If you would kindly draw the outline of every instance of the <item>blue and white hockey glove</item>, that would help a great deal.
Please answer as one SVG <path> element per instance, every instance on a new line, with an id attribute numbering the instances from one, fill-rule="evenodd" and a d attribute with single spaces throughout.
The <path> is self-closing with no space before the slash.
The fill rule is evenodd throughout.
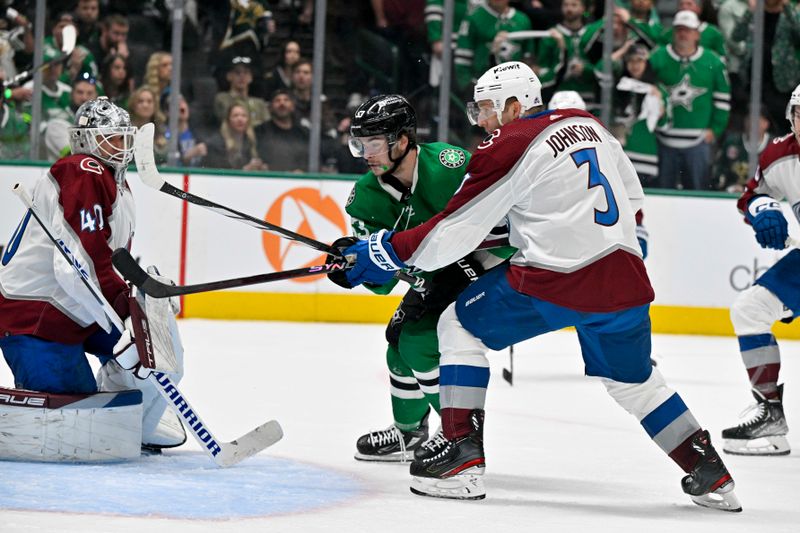
<path id="1" fill-rule="evenodd" d="M 638 224 L 635 229 L 637 238 L 642 252 L 642 259 L 646 259 L 648 255 L 648 250 L 649 234 L 643 225 Z"/>
<path id="2" fill-rule="evenodd" d="M 351 286 L 356 286 L 366 282 L 383 285 L 393 278 L 395 272 L 407 266 L 398 258 L 389 241 L 394 231 L 381 230 L 370 235 L 367 240 L 362 240 L 344 250 L 343 254 L 353 266 L 347 272 L 347 279 Z"/>
<path id="3" fill-rule="evenodd" d="M 783 250 L 786 246 L 786 241 L 788 237 L 788 224 L 781 210 L 779 202 L 768 196 L 758 196 L 749 202 L 746 213 L 746 217 L 754 229 L 757 242 L 764 248 L 772 248 L 778 250 Z"/>

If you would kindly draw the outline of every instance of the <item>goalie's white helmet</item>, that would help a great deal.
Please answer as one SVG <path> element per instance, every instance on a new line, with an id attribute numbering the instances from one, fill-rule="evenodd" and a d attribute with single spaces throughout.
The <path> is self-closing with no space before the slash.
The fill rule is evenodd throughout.
<path id="1" fill-rule="evenodd" d="M 800 106 L 800 85 L 798 85 L 792 93 L 786 108 L 786 112 L 785 114 L 786 118 L 790 123 L 790 128 L 792 132 L 796 135 L 800 135 L 800 130 L 795 129 L 795 121 L 793 115 L 795 106 Z"/>
<path id="2" fill-rule="evenodd" d="M 105 97 L 99 97 L 81 104 L 75 115 L 75 125 L 69 128 L 69 139 L 72 154 L 86 154 L 93 155 L 102 160 L 117 171 L 127 168 L 133 157 L 133 150 L 134 138 L 137 128 L 132 126 L 128 112 L 111 102 Z M 117 136 L 122 142 L 117 144 L 112 143 Z"/>
<path id="3" fill-rule="evenodd" d="M 502 126 L 502 113 L 508 99 L 514 97 L 522 106 L 521 114 L 531 108 L 542 104 L 541 89 L 541 82 L 529 66 L 521 62 L 513 61 L 503 63 L 491 68 L 479 78 L 475 86 L 473 101 L 468 104 L 467 109 L 469 119 L 473 125 L 478 124 L 479 114 L 478 102 L 490 100 L 500 123 Z"/>
<path id="4" fill-rule="evenodd" d="M 585 102 L 578 92 L 569 90 L 567 91 L 559 91 L 554 93 L 548 105 L 548 109 L 552 110 L 557 109 L 573 108 L 575 109 L 586 110 L 586 104 Z"/>

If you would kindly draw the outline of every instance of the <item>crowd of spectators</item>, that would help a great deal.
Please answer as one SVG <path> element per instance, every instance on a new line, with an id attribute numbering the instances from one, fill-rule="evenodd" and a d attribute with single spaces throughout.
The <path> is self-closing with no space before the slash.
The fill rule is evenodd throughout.
<path id="1" fill-rule="evenodd" d="M 613 49 L 609 81 L 603 60 L 604 2 L 588 0 L 455 0 L 451 124 L 437 124 L 437 88 L 441 76 L 443 0 L 330 0 L 320 159 L 323 171 L 357 173 L 365 169 L 346 149 L 350 114 L 363 100 L 378 92 L 402 92 L 418 108 L 420 140 L 434 140 L 440 127 L 448 127 L 451 141 L 473 148 L 481 134 L 467 125 L 458 104 L 471 100 L 474 80 L 493 64 L 510 60 L 526 61 L 540 75 L 545 99 L 560 90 L 578 91 L 590 111 L 599 115 L 601 86 L 607 82 L 614 88 L 611 129 L 625 147 L 646 187 L 738 191 L 748 176 L 748 150 L 763 148 L 772 137 L 789 132 L 783 109 L 791 91 L 800 81 L 800 8 L 795 0 L 764 0 L 765 22 L 759 140 L 749 142 L 750 69 L 753 57 L 753 0 L 616 0 L 613 16 Z M 180 166 L 298 172 L 307 171 L 313 79 L 312 0 L 233 0 L 210 3 L 187 0 L 180 94 L 178 148 Z M 67 149 L 66 129 L 76 108 L 85 100 L 102 94 L 129 110 L 134 124 L 156 123 L 156 160 L 167 162 L 169 133 L 167 122 L 173 59 L 170 53 L 170 17 L 163 0 L 49 0 L 44 61 L 59 57 L 64 26 L 75 26 L 79 44 L 67 60 L 43 70 L 41 159 L 55 159 Z M 7 79 L 31 67 L 33 0 L 6 0 L 0 28 L 0 78 Z M 32 89 L 31 82 L 4 92 L 0 140 L 0 159 L 27 159 Z"/>

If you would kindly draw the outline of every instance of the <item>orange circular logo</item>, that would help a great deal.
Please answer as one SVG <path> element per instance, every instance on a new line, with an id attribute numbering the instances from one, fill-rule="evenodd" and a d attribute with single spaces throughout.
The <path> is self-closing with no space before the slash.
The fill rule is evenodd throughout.
<path id="1" fill-rule="evenodd" d="M 268 210 L 265 217 L 266 221 L 315 240 L 328 243 L 347 233 L 343 211 L 331 196 L 322 196 L 319 190 L 314 188 L 294 188 L 278 197 Z M 268 262 L 277 271 L 296 269 L 325 263 L 327 255 L 299 242 L 293 241 L 265 231 L 262 237 L 262 243 Z M 310 282 L 320 279 L 324 274 L 292 279 L 296 282 Z"/>

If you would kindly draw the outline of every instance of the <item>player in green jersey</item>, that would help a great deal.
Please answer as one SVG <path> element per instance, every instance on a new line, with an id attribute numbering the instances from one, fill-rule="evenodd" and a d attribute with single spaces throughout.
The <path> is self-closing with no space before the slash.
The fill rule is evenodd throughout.
<path id="1" fill-rule="evenodd" d="M 443 208 L 462 182 L 470 154 L 461 148 L 443 143 L 417 144 L 416 139 L 416 113 L 406 99 L 398 95 L 378 95 L 357 108 L 352 122 L 350 147 L 354 156 L 364 158 L 371 169 L 354 186 L 346 206 L 355 236 L 363 238 L 380 229 L 401 230 L 412 228 L 426 221 Z M 433 273 L 418 273 L 430 288 L 424 293 L 410 288 L 391 320 L 386 332 L 388 344 L 386 357 L 389 370 L 391 399 L 394 421 L 386 430 L 369 432 L 358 439 L 356 459 L 371 461 L 404 461 L 413 458 L 413 454 L 428 438 L 428 417 L 431 408 L 439 412 L 439 353 L 436 329 L 439 315 L 469 283 L 485 270 L 503 260 L 487 252 L 474 252 L 460 261 Z M 367 287 L 377 294 L 388 294 L 398 281 L 394 280 L 386 285 Z M 331 280 L 350 289 L 344 275 L 331 274 Z M 346 238 L 333 243 L 335 247 L 346 247 L 358 239 Z"/>

